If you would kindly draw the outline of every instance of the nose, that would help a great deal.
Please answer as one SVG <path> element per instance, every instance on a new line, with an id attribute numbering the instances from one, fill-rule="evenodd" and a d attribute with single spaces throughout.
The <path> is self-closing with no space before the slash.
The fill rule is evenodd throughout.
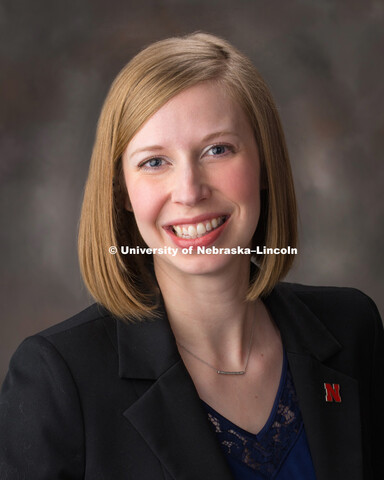
<path id="1" fill-rule="evenodd" d="M 185 162 L 185 164 L 179 166 L 173 179 L 172 192 L 172 202 L 183 204 L 189 206 L 193 206 L 205 199 L 209 198 L 210 194 L 210 190 L 201 166 L 192 162 Z"/>

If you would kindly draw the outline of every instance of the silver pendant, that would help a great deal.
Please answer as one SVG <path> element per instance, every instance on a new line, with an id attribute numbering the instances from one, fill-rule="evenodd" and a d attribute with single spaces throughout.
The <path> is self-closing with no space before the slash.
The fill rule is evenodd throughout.
<path id="1" fill-rule="evenodd" d="M 217 373 L 223 375 L 244 375 L 245 373 L 245 371 L 225 371 L 217 370 Z"/>

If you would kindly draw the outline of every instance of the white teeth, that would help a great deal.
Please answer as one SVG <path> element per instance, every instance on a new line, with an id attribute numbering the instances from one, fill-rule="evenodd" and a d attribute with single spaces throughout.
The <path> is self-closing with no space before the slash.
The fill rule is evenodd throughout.
<path id="1" fill-rule="evenodd" d="M 188 235 L 192 238 L 196 238 L 197 234 L 196 228 L 194 226 L 190 225 L 188 228 Z"/>
<path id="2" fill-rule="evenodd" d="M 202 236 L 216 228 L 224 223 L 226 217 L 222 215 L 221 217 L 213 218 L 212 220 L 198 223 L 197 225 L 189 225 L 183 226 L 177 225 L 173 227 L 173 230 L 176 235 L 181 238 L 187 238 L 194 239 Z"/>
<path id="3" fill-rule="evenodd" d="M 201 235 L 205 233 L 206 233 L 206 229 L 203 223 L 198 223 L 196 228 L 197 234 Z"/>

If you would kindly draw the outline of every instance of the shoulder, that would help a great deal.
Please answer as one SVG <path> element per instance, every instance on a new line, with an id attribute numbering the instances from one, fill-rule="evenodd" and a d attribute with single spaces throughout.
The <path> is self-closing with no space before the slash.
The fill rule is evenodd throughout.
<path id="1" fill-rule="evenodd" d="M 347 287 L 319 286 L 314 286 L 283 282 L 277 287 L 282 290 L 289 291 L 304 303 L 312 312 L 321 316 L 332 316 L 342 314 L 343 317 L 355 318 L 359 318 L 363 315 L 370 315 L 375 316 L 379 315 L 377 308 L 373 300 L 367 295 L 361 291 L 355 288 Z"/>
<path id="2" fill-rule="evenodd" d="M 315 313 L 317 313 L 321 316 L 325 315 L 328 316 L 343 314 L 344 317 L 348 316 L 351 318 L 358 318 L 365 314 L 376 316 L 378 312 L 377 308 L 373 300 L 367 295 L 358 289 L 349 287 L 315 286 L 305 285 L 293 283 L 282 283 L 282 287 L 289 290 L 304 303 Z"/>
<path id="3" fill-rule="evenodd" d="M 283 282 L 276 287 L 279 293 L 286 298 L 294 299 L 295 302 L 299 301 L 303 305 L 322 322 L 324 326 L 334 334 L 338 338 L 371 339 L 379 334 L 383 327 L 379 312 L 373 300 L 364 293 L 357 289 L 348 287 L 344 287 L 314 286 Z"/>
<path id="4" fill-rule="evenodd" d="M 99 304 L 95 303 L 77 314 L 63 321 L 45 329 L 35 334 L 34 337 L 40 337 L 59 347 L 64 342 L 68 342 L 72 344 L 76 338 L 82 339 L 86 338 L 90 340 L 95 339 L 98 335 L 106 337 L 106 333 L 112 331 L 116 321 L 110 312 Z"/>
<path id="5" fill-rule="evenodd" d="M 105 308 L 100 305 L 95 303 L 73 316 L 63 321 L 41 331 L 36 334 L 47 339 L 52 339 L 59 335 L 64 335 L 74 331 L 79 331 L 97 327 L 98 325 L 102 325 L 105 318 L 110 318 L 111 314 Z"/>
<path id="6" fill-rule="evenodd" d="M 86 377 L 90 369 L 97 368 L 102 361 L 100 357 L 101 352 L 108 353 L 110 357 L 115 357 L 116 351 L 115 345 L 116 329 L 116 321 L 108 311 L 98 304 L 94 304 L 70 318 L 26 338 L 19 346 L 13 355 L 9 367 L 22 366 L 30 364 L 39 365 L 45 365 L 45 368 L 71 372 L 75 371 L 81 373 Z"/>

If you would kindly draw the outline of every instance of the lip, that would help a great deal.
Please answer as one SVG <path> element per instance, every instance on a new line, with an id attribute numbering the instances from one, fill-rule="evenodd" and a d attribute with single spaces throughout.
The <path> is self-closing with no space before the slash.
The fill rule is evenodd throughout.
<path id="1" fill-rule="evenodd" d="M 227 221 L 230 216 L 228 213 L 217 213 L 213 212 L 215 213 L 204 213 L 195 217 L 186 218 L 179 218 L 170 222 L 167 222 L 164 226 L 163 224 L 163 228 L 169 228 L 174 226 L 175 225 L 181 225 L 197 223 L 203 222 L 206 220 L 212 220 L 212 218 L 223 217 L 227 217 Z"/>
<path id="2" fill-rule="evenodd" d="M 187 248 L 192 246 L 193 248 L 202 247 L 202 246 L 207 247 L 212 246 L 217 239 L 221 234 L 226 227 L 229 221 L 230 217 L 229 215 L 221 214 L 208 214 L 186 219 L 178 219 L 176 223 L 168 224 L 163 227 L 165 231 L 169 236 L 175 245 L 181 248 Z M 197 223 L 212 219 L 218 216 L 225 216 L 227 217 L 224 223 L 212 231 L 207 233 L 201 237 L 198 237 L 194 239 L 186 239 L 178 237 L 172 230 L 172 226 L 176 225 Z"/>
<path id="3" fill-rule="evenodd" d="M 208 213 L 199 215 L 194 217 L 186 218 L 179 218 L 173 221 L 167 222 L 167 224 L 163 225 L 163 228 L 167 229 L 172 227 L 173 226 L 178 225 L 193 224 L 198 223 L 209 220 L 212 220 L 213 218 L 222 217 L 224 216 L 227 217 L 226 222 L 229 218 L 231 216 L 227 213 L 217 213 L 213 212 L 215 213 Z"/>

